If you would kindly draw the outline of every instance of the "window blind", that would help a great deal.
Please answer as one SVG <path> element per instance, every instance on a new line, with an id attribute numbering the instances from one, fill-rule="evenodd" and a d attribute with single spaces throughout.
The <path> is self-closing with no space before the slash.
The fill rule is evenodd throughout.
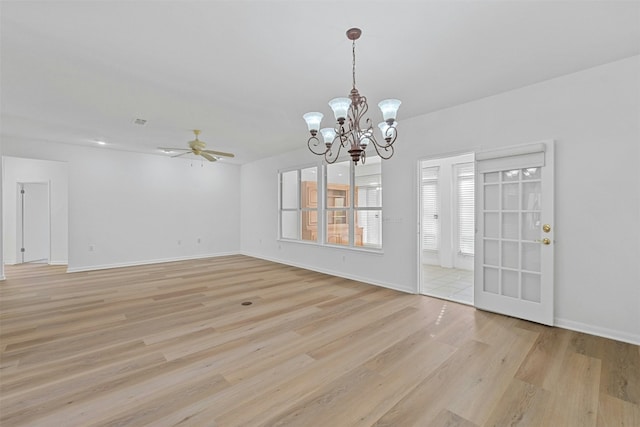
<path id="1" fill-rule="evenodd" d="M 458 252 L 465 255 L 474 255 L 474 237 L 475 233 L 474 212 L 475 207 L 474 190 L 475 172 L 473 163 L 456 164 L 457 210 L 458 234 Z"/>
<path id="2" fill-rule="evenodd" d="M 440 242 L 439 233 L 439 217 L 438 204 L 439 192 L 438 183 L 439 167 L 427 167 L 422 169 L 422 202 L 423 206 L 422 221 L 422 250 L 438 251 Z"/>

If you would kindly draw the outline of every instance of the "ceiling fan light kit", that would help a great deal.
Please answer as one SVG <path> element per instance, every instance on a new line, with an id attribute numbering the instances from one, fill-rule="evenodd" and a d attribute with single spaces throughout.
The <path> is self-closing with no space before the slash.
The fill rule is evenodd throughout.
<path id="1" fill-rule="evenodd" d="M 366 148 L 371 144 L 380 157 L 385 160 L 391 158 L 394 153 L 393 145 L 397 137 L 397 114 L 401 101 L 396 99 L 389 99 L 381 101 L 378 105 L 383 115 L 383 121 L 377 125 L 382 134 L 382 138 L 379 142 L 374 135 L 372 122 L 369 118 L 363 119 L 368 110 L 368 105 L 366 97 L 360 94 L 356 88 L 355 71 L 355 42 L 360 36 L 362 32 L 359 28 L 352 28 L 346 31 L 347 39 L 352 40 L 352 78 L 354 82 L 348 98 L 335 98 L 328 102 L 334 113 L 336 123 L 334 128 L 320 128 L 323 114 L 319 112 L 310 112 L 303 115 L 311 135 L 307 142 L 308 147 L 314 154 L 324 156 L 327 163 L 334 163 L 338 158 L 342 148 L 348 148 L 348 152 L 356 166 L 360 160 L 364 165 L 366 157 Z M 317 137 L 319 131 L 322 135 L 323 142 Z"/>
<path id="2" fill-rule="evenodd" d="M 160 147 L 158 148 L 168 155 L 174 152 L 184 151 L 170 157 L 179 157 L 190 153 L 204 158 L 211 162 L 214 162 L 224 157 L 231 158 L 235 157 L 234 154 L 215 150 L 210 150 L 206 149 L 206 143 L 200 140 L 199 141 L 200 130 L 196 129 L 193 132 L 195 136 L 194 140 L 188 142 L 189 148 L 172 148 Z"/>

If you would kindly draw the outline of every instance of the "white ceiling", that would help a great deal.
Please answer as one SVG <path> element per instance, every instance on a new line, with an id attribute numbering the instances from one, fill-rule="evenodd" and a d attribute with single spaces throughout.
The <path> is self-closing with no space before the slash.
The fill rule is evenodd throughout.
<path id="1" fill-rule="evenodd" d="M 237 153 L 234 162 L 243 163 L 305 146 L 308 133 L 301 114 L 313 110 L 325 113 L 324 127 L 334 120 L 326 102 L 333 97 L 348 95 L 351 85 L 351 44 L 344 31 L 356 25 L 364 31 L 356 45 L 358 89 L 371 103 L 369 115 L 375 123 L 381 119 L 376 103 L 389 96 L 403 100 L 398 119 L 402 120 L 630 56 L 640 54 L 640 2 L 596 1 L 465 1 L 213 1 L 1 1 L 1 137 L 93 145 L 96 138 L 108 141 L 107 148 L 160 154 L 157 146 L 183 146 L 192 138 L 191 129 L 199 128 L 209 148 Z M 149 120 L 145 127 L 132 124 L 136 117 Z"/>

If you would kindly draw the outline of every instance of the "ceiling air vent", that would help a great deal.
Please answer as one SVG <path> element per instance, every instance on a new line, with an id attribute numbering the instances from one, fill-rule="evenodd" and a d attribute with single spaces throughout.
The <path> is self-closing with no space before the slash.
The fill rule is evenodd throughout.
<path id="1" fill-rule="evenodd" d="M 145 126 L 147 122 L 147 120 L 138 118 L 135 118 L 133 121 L 134 124 L 142 126 Z"/>

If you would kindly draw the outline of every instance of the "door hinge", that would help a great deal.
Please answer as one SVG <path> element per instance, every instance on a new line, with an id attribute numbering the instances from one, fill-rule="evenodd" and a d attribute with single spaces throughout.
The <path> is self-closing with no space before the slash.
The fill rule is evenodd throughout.
<path id="1" fill-rule="evenodd" d="M 25 248 L 21 248 L 20 252 L 21 251 L 23 254 L 25 252 Z"/>
<path id="2" fill-rule="evenodd" d="M 23 189 L 21 189 L 21 194 L 25 194 L 25 190 Z"/>

